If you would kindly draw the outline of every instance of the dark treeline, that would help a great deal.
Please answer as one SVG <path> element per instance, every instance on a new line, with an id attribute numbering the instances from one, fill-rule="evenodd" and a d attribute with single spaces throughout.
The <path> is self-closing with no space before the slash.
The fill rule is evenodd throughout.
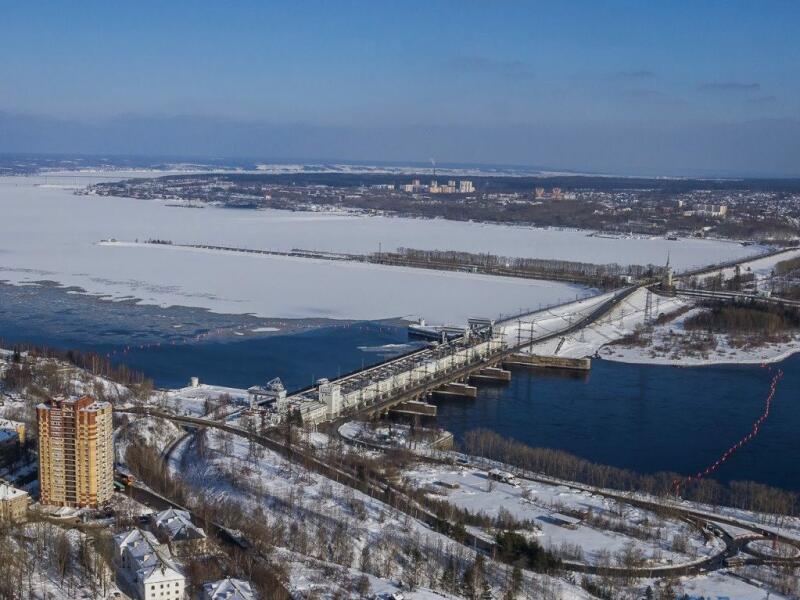
<path id="1" fill-rule="evenodd" d="M 574 481 L 593 486 L 628 491 L 637 491 L 664 497 L 674 495 L 675 481 L 685 479 L 677 473 L 661 472 L 649 475 L 606 465 L 597 464 L 559 450 L 531 447 L 519 442 L 505 438 L 492 431 L 479 429 L 467 433 L 463 442 L 467 453 L 503 462 L 523 469 L 566 480 Z M 774 515 L 777 523 L 784 516 L 798 515 L 798 494 L 752 482 L 730 482 L 727 486 L 711 479 L 702 479 L 681 488 L 683 497 L 689 500 L 705 503 L 722 505 Z"/>
<path id="2" fill-rule="evenodd" d="M 788 275 L 800 270 L 800 257 L 779 261 L 775 266 L 775 274 L 779 276 L 783 276 Z"/>
<path id="3" fill-rule="evenodd" d="M 26 363 L 21 354 L 26 353 L 27 357 L 33 359 L 41 358 L 57 360 L 67 362 L 78 368 L 83 369 L 95 375 L 103 377 L 125 386 L 148 386 L 152 388 L 153 382 L 142 373 L 134 370 L 123 364 L 115 364 L 105 356 L 92 352 L 86 352 L 74 349 L 62 350 L 38 346 L 31 344 L 15 344 L 10 348 L 14 351 L 12 362 L 19 365 Z M 2 340 L 0 338 L 0 348 L 6 348 Z"/>
<path id="4" fill-rule="evenodd" d="M 800 312 L 792 308 L 776 306 L 756 306 L 748 307 L 715 303 L 710 305 L 710 310 L 699 313 L 686 319 L 684 325 L 687 330 L 696 330 L 712 332 L 756 334 L 768 338 L 800 327 Z"/>
<path id="5" fill-rule="evenodd" d="M 617 288 L 624 284 L 626 276 L 636 279 L 659 277 L 665 268 L 652 265 L 640 265 L 600 264 L 550 259 L 546 259 L 511 257 L 446 250 L 426 250 L 406 248 L 399 248 L 397 252 L 372 255 L 377 262 L 459 270 L 469 270 L 500 275 L 564 279 L 584 283 L 605 289 Z"/>

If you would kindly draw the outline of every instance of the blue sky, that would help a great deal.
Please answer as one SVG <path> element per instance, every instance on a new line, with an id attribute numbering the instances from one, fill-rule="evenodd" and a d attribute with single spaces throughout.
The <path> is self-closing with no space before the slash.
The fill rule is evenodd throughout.
<path id="1" fill-rule="evenodd" d="M 210 155 L 409 161 L 424 161 L 433 154 L 441 162 L 510 163 L 595 171 L 664 174 L 692 173 L 800 175 L 800 3 L 789 1 L 598 1 L 528 2 L 508 0 L 338 2 L 86 2 L 4 3 L 0 27 L 0 152 L 30 151 Z"/>

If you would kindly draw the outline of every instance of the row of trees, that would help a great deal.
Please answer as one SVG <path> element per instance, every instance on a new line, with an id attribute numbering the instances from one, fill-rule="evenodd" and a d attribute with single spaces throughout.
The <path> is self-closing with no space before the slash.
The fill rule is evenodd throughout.
<path id="1" fill-rule="evenodd" d="M 715 303 L 710 305 L 710 310 L 699 312 L 684 320 L 684 327 L 688 330 L 702 330 L 710 333 L 747 334 L 756 334 L 761 337 L 770 338 L 800 327 L 800 313 L 795 309 L 776 306 L 740 306 L 725 304 Z"/>
<path id="2" fill-rule="evenodd" d="M 452 270 L 470 270 L 490 274 L 575 281 L 606 289 L 616 288 L 624 284 L 627 277 L 636 279 L 660 277 L 665 268 L 652 265 L 621 265 L 616 263 L 602 264 L 550 259 L 511 257 L 479 253 L 462 252 L 449 250 L 426 250 L 407 248 L 400 248 L 395 252 L 370 255 L 370 260 L 376 262 Z"/>
<path id="3" fill-rule="evenodd" d="M 77 598 L 87 586 L 91 598 L 106 598 L 113 586 L 114 578 L 109 557 L 87 536 L 76 531 L 69 531 L 52 524 L 39 521 L 23 526 L 4 525 L 0 530 L 0 600 L 20 600 L 32 598 L 47 598 L 51 584 L 51 578 L 71 598 Z"/>
<path id="4" fill-rule="evenodd" d="M 559 478 L 596 486 L 628 491 L 637 491 L 663 496 L 674 494 L 674 481 L 684 479 L 677 473 L 661 472 L 650 475 L 641 474 L 628 470 L 594 463 L 559 450 L 531 447 L 519 442 L 505 438 L 492 431 L 479 429 L 466 433 L 464 441 L 465 451 L 471 454 L 496 460 L 528 470 Z M 770 521 L 779 524 L 788 516 L 798 515 L 798 494 L 753 482 L 731 482 L 725 485 L 711 479 L 702 479 L 682 488 L 683 496 L 688 499 L 711 504 L 726 505 L 767 514 Z"/>
<path id="5" fill-rule="evenodd" d="M 114 364 L 108 357 L 92 352 L 86 352 L 74 349 L 60 350 L 28 344 L 15 344 L 11 363 L 18 366 L 27 365 L 30 369 L 39 362 L 58 361 L 69 363 L 94 375 L 102 377 L 125 386 L 130 386 L 134 388 L 141 386 L 148 386 L 152 388 L 152 381 L 145 377 L 143 373 L 136 371 L 123 364 Z M 0 338 L 0 348 L 5 347 Z M 51 393 L 58 393 L 55 389 Z"/>

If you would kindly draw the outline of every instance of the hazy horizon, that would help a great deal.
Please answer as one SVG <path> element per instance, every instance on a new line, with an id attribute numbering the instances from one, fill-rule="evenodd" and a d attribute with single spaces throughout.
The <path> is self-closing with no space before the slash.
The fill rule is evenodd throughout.
<path id="1" fill-rule="evenodd" d="M 424 5 L 356 2 L 241 3 L 231 7 L 203 1 L 191 9 L 146 2 L 112 6 L 93 1 L 80 14 L 58 1 L 46 12 L 20 3 L 6 8 L 0 28 L 0 49 L 8 59 L 0 64 L 0 153 L 293 157 L 324 157 L 344 161 L 426 162 L 431 156 L 443 163 L 535 165 L 551 169 L 622 175 L 764 177 L 800 176 L 800 81 L 796 76 L 800 45 L 793 26 L 800 20 L 800 4 L 783 2 L 751 3 L 676 2 L 643 4 L 624 0 L 609 2 L 519 3 L 442 0 Z"/>

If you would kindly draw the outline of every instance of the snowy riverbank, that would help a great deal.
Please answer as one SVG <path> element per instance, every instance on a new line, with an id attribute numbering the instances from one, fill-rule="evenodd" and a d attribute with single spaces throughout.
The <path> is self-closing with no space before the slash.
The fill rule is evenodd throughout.
<path id="1" fill-rule="evenodd" d="M 791 333 L 789 341 L 767 343 L 755 346 L 744 346 L 733 343 L 731 336 L 724 334 L 710 334 L 687 331 L 684 322 L 704 309 L 695 308 L 667 323 L 654 326 L 651 331 L 643 334 L 642 339 L 646 341 L 645 345 L 629 344 L 631 345 L 618 344 L 606 345 L 600 349 L 599 354 L 602 358 L 615 361 L 642 364 L 654 364 L 688 366 L 698 366 L 720 364 L 755 364 L 779 362 L 800 351 L 800 333 Z M 702 338 L 703 348 L 696 348 L 695 339 Z"/>
<path id="2" fill-rule="evenodd" d="M 697 366 L 717 364 L 755 364 L 779 362 L 800 351 L 800 332 L 790 332 L 786 341 L 750 345 L 732 340 L 731 336 L 685 330 L 685 320 L 703 310 L 690 300 L 650 293 L 650 307 L 648 316 L 648 290 L 638 289 L 600 319 L 588 326 L 564 336 L 558 336 L 533 345 L 530 350 L 531 354 L 552 355 L 569 358 L 593 357 L 620 362 L 677 366 Z M 611 297 L 611 292 L 532 314 L 519 321 L 511 320 L 504 323 L 504 332 L 507 342 L 514 343 L 531 335 L 536 336 L 557 331 L 588 316 Z"/>

